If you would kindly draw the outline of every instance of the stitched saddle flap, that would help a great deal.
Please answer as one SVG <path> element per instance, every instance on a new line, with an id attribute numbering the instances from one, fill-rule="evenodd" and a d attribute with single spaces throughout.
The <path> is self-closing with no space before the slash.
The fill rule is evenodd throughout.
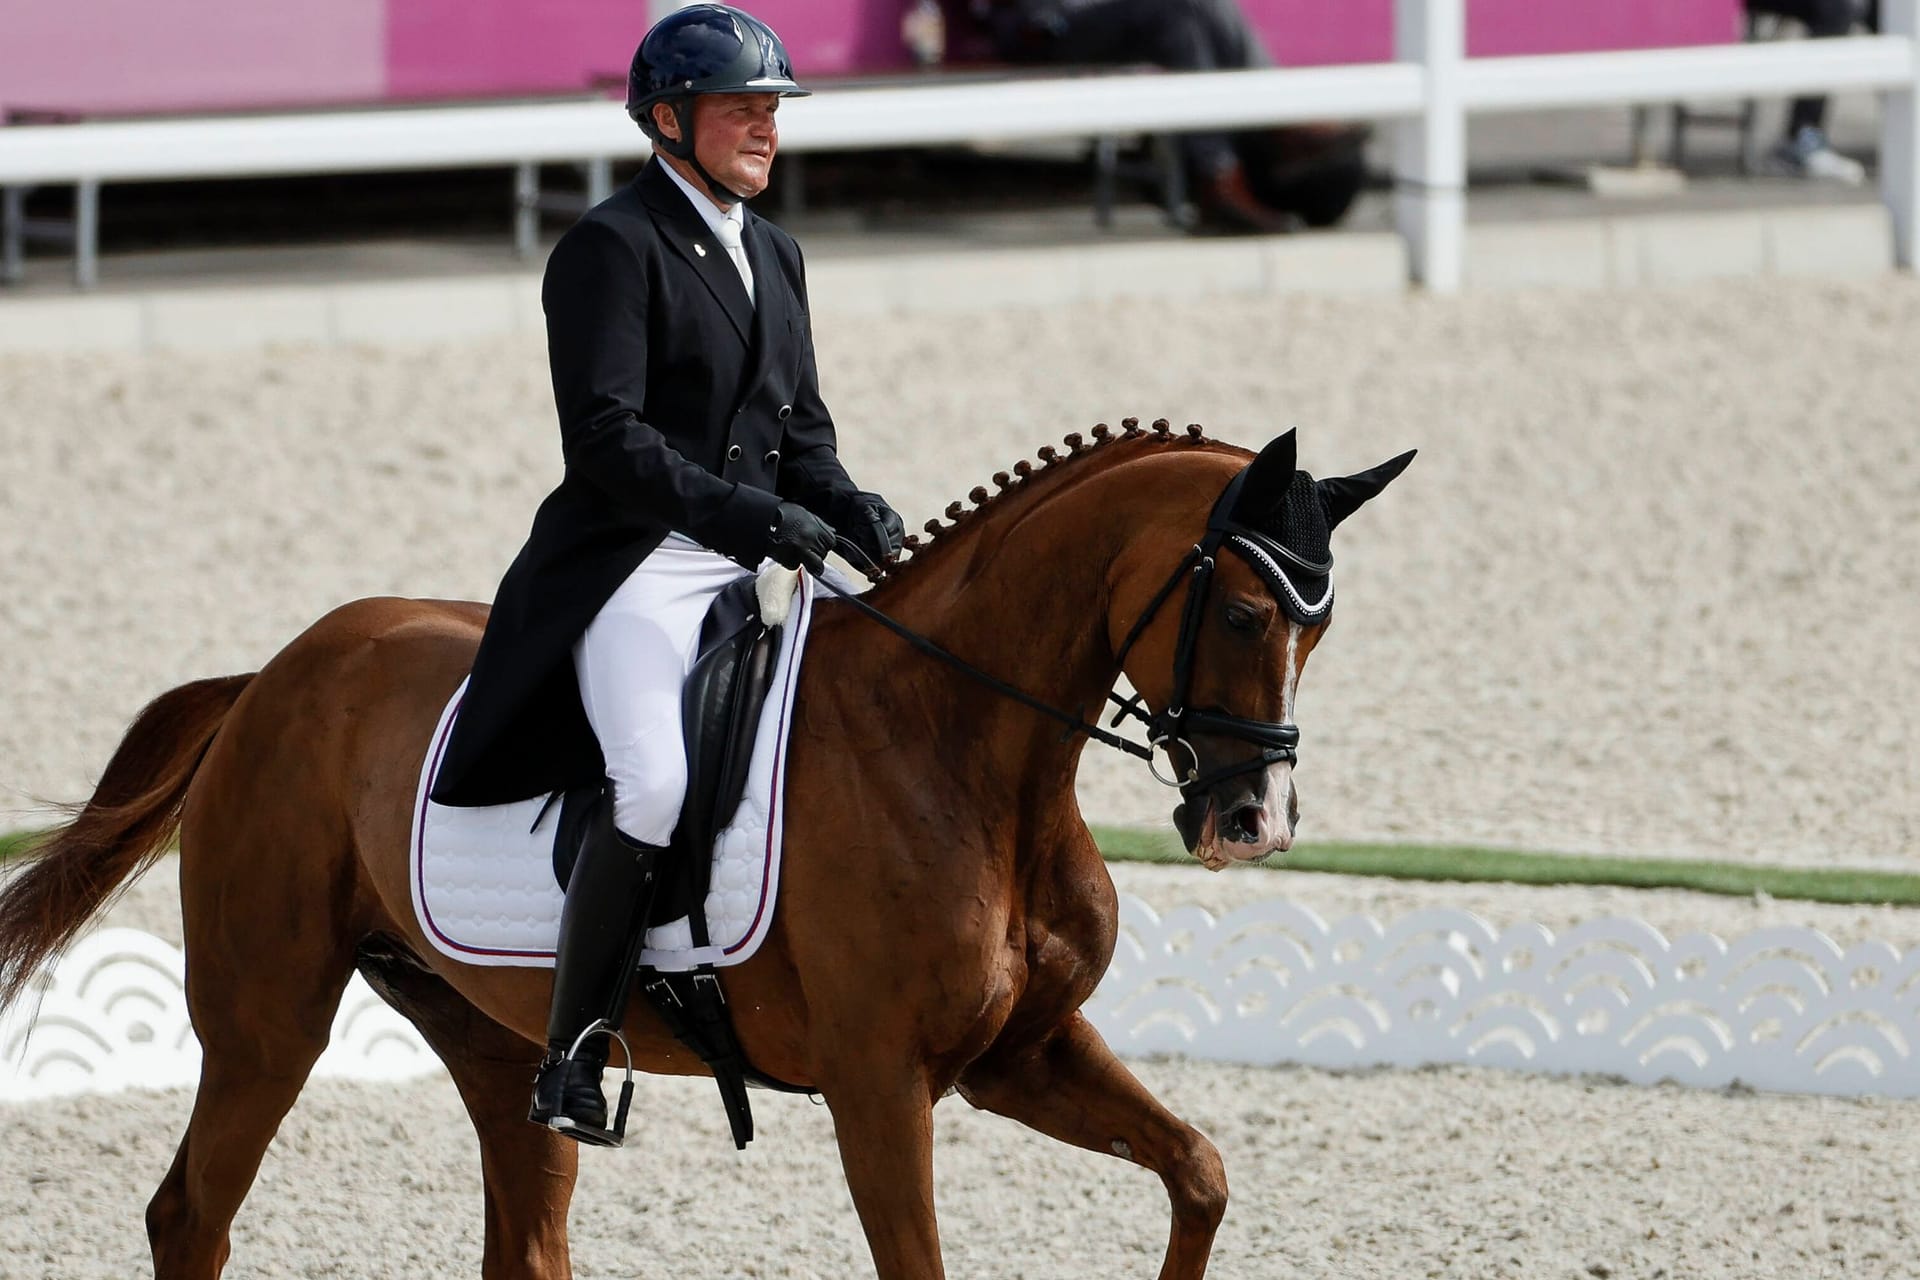
<path id="1" fill-rule="evenodd" d="M 689 770 L 687 793 L 674 842 L 703 862 L 709 857 L 716 834 L 730 820 L 743 795 L 756 730 L 771 682 L 780 629 L 762 625 L 753 578 L 744 578 L 720 593 L 710 608 L 702 630 L 701 650 L 682 692 L 683 724 Z"/>
<path id="2" fill-rule="evenodd" d="M 699 655 L 682 691 L 683 729 L 689 769 L 685 800 L 647 920 L 652 925 L 688 915 L 692 905 L 705 897 L 714 839 L 741 804 L 757 729 L 771 683 L 781 630 L 761 625 L 754 579 L 747 576 L 716 595 L 702 626 Z M 561 797 L 552 854 L 556 879 L 563 888 L 570 877 L 586 824 L 603 793 L 602 782 L 566 791 Z"/>

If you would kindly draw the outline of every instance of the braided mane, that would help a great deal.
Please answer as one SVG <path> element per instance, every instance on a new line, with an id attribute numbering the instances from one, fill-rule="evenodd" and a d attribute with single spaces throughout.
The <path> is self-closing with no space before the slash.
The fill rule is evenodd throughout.
<path id="1" fill-rule="evenodd" d="M 993 492 L 983 485 L 972 488 L 965 502 L 957 500 L 945 507 L 945 525 L 937 518 L 926 521 L 923 536 L 913 533 L 904 539 L 903 554 L 912 558 L 891 560 L 876 577 L 876 584 L 897 581 L 921 561 L 926 550 L 948 534 L 986 513 L 1006 496 L 1023 491 L 1035 477 L 1053 474 L 1055 469 L 1101 452 L 1106 447 L 1123 441 L 1148 440 L 1170 444 L 1213 445 L 1198 424 L 1189 424 L 1183 433 L 1175 433 L 1167 419 L 1157 419 L 1149 429 L 1140 427 L 1138 417 L 1123 418 L 1118 434 L 1104 421 L 1091 428 L 1091 441 L 1077 431 L 1064 436 L 1065 453 L 1050 444 L 1037 449 L 1038 466 L 1022 458 L 1010 470 L 993 474 Z"/>

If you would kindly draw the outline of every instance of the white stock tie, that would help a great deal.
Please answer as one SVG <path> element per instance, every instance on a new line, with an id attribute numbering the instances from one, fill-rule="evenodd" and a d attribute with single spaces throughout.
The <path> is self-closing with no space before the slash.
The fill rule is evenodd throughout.
<path id="1" fill-rule="evenodd" d="M 738 271 L 751 303 L 755 295 L 753 276 L 743 245 L 741 224 L 729 216 L 720 220 L 715 229 L 716 236 L 729 255 Z"/>

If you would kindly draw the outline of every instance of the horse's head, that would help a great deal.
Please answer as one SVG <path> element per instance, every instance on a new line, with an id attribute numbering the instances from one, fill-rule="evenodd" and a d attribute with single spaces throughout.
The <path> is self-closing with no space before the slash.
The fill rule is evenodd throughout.
<path id="1" fill-rule="evenodd" d="M 1150 734 L 1167 755 L 1183 797 L 1172 817 L 1187 849 L 1212 870 L 1290 848 L 1299 811 L 1291 774 L 1300 733 L 1294 724 L 1294 701 L 1301 669 L 1328 626 L 1333 601 L 1331 531 L 1403 470 L 1415 454 L 1411 451 L 1356 475 L 1319 480 L 1296 468 L 1293 431 L 1274 440 L 1221 491 L 1210 491 L 1205 532 L 1188 547 L 1198 512 L 1168 512 L 1183 532 L 1143 531 L 1120 560 L 1113 602 L 1123 668 L 1151 711 Z"/>

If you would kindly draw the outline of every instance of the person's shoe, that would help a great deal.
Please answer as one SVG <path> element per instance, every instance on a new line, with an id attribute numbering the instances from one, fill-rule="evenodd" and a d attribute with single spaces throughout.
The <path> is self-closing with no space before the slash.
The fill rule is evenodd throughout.
<path id="1" fill-rule="evenodd" d="M 1852 186 L 1863 185 L 1865 178 L 1864 166 L 1832 148 L 1823 130 L 1813 126 L 1804 126 L 1789 138 L 1783 140 L 1767 153 L 1762 165 L 1763 171 L 1773 175 L 1828 182 Z"/>
<path id="2" fill-rule="evenodd" d="M 1255 198 L 1270 209 L 1299 218 L 1307 227 L 1330 227 L 1340 222 L 1347 214 L 1367 181 L 1366 147 L 1372 133 L 1371 126 L 1340 123 L 1309 123 L 1243 132 L 1235 135 L 1235 144 L 1245 170 L 1247 186 Z"/>
<path id="3" fill-rule="evenodd" d="M 1243 160 L 1251 167 L 1257 163 L 1282 179 L 1315 169 L 1331 162 L 1345 162 L 1361 156 L 1374 131 L 1370 123 L 1332 122 L 1307 122 L 1275 127 L 1248 135 L 1248 139 L 1258 143 L 1258 156 L 1243 155 Z"/>
<path id="4" fill-rule="evenodd" d="M 624 1136 L 618 1125 L 610 1127 L 600 1078 L 606 1061 L 585 1051 L 574 1057 L 566 1057 L 563 1051 L 550 1047 L 538 1070 L 529 1120 L 587 1145 L 620 1147 Z"/>
<path id="5" fill-rule="evenodd" d="M 1210 230 L 1264 234 L 1284 234 L 1299 230 L 1302 224 L 1298 218 L 1262 204 L 1248 186 L 1244 170 L 1235 164 L 1221 170 L 1202 183 L 1196 194 L 1202 217 L 1202 226 Z"/>

